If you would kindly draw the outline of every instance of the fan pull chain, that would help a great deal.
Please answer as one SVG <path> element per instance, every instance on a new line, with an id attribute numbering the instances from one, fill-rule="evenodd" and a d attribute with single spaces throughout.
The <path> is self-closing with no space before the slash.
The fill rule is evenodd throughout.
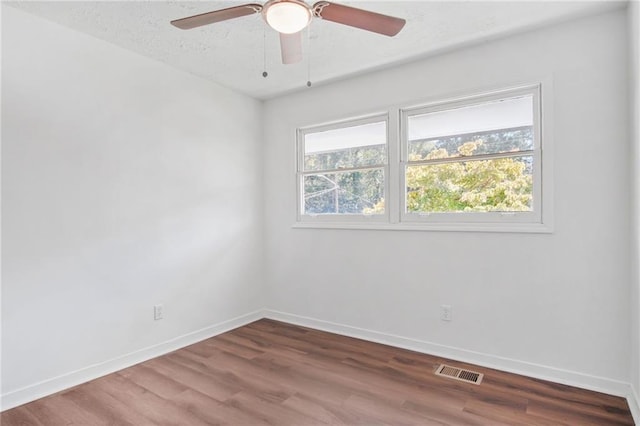
<path id="1" fill-rule="evenodd" d="M 311 25 L 308 25 L 307 30 L 307 78 L 308 80 L 306 84 L 309 89 L 312 85 L 311 78 L 311 48 L 310 50 L 311 42 Z"/>
<path id="2" fill-rule="evenodd" d="M 268 78 L 267 65 L 266 42 L 266 27 L 263 26 L 263 71 L 262 75 L 264 78 Z"/>

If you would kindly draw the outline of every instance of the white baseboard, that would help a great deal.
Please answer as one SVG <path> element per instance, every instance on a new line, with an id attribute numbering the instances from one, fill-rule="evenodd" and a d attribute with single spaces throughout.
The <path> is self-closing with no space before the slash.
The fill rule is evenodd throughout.
<path id="1" fill-rule="evenodd" d="M 640 425 L 640 400 L 639 395 L 636 389 L 630 384 L 630 391 L 627 397 L 628 404 L 635 423 L 636 425 Z"/>
<path id="2" fill-rule="evenodd" d="M 264 317 L 262 309 L 254 312 L 224 321 L 184 335 L 102 362 L 56 377 L 3 394 L 0 398 L 1 403 L 0 412 L 35 400 L 123 369 L 198 342 L 258 320 Z"/>
<path id="3" fill-rule="evenodd" d="M 526 376 L 622 397 L 629 398 L 631 387 L 629 383 L 567 370 L 512 359 L 438 344 L 434 343 L 375 331 L 287 313 L 271 310 L 265 310 L 265 317 L 272 319 L 347 336 L 384 344 L 441 357 Z"/>

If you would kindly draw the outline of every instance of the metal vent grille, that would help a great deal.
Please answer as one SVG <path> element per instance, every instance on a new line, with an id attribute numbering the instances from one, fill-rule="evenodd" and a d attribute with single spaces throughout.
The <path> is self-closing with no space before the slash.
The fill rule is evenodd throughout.
<path id="1" fill-rule="evenodd" d="M 483 374 L 481 373 L 471 371 L 449 366 L 442 363 L 436 370 L 435 374 L 441 376 L 450 378 L 478 385 L 480 384 L 483 378 Z"/>

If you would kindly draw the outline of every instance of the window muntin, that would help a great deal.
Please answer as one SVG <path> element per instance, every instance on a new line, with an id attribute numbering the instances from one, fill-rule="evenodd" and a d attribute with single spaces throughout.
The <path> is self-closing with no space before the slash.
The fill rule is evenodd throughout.
<path id="1" fill-rule="evenodd" d="M 303 129 L 299 131 L 299 159 L 299 216 L 301 220 L 322 218 L 330 220 L 337 217 L 344 219 L 347 216 L 381 216 L 385 215 L 384 198 L 386 192 L 388 123 L 386 117 L 378 116 L 325 126 Z"/>
<path id="2" fill-rule="evenodd" d="M 440 104 L 435 106 L 403 111 L 405 130 L 403 172 L 403 221 L 450 222 L 540 222 L 540 188 L 539 97 L 537 86 L 499 94 Z"/>

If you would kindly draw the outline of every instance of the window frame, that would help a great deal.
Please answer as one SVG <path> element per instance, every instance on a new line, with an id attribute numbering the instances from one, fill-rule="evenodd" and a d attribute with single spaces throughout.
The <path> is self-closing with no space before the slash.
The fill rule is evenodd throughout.
<path id="1" fill-rule="evenodd" d="M 400 222 L 407 223 L 481 224 L 512 223 L 521 224 L 542 223 L 542 175 L 542 156 L 540 84 L 532 85 L 449 100 L 445 100 L 415 107 L 400 109 L 400 125 L 401 129 L 399 172 L 401 192 L 399 200 L 400 204 Z M 411 116 L 453 110 L 520 96 L 531 96 L 533 104 L 533 150 L 527 151 L 510 153 L 486 155 L 485 159 L 500 158 L 510 158 L 522 156 L 533 156 L 533 172 L 532 210 L 527 212 L 430 212 L 426 213 L 416 212 L 407 212 L 406 169 L 413 165 L 427 165 L 429 161 L 413 162 L 408 160 L 409 141 L 408 136 L 409 128 L 408 121 Z M 480 160 L 469 155 L 449 162 L 456 163 L 475 161 Z"/>
<path id="2" fill-rule="evenodd" d="M 292 228 L 367 230 L 515 233 L 554 233 L 553 210 L 553 173 L 553 77 L 548 75 L 541 78 L 485 88 L 438 95 L 422 101 L 390 104 L 384 112 L 374 111 L 350 118 L 332 121 L 317 125 L 310 125 L 296 129 L 295 154 L 296 216 Z M 484 100 L 507 98 L 519 93 L 528 94 L 534 92 L 534 149 L 538 154 L 534 161 L 534 192 L 533 207 L 534 217 L 528 212 L 511 213 L 491 212 L 475 212 L 482 220 L 468 220 L 474 212 L 466 213 L 414 214 L 413 218 L 406 214 L 406 199 L 405 172 L 408 142 L 405 112 L 419 111 L 458 104 L 462 106 L 477 104 Z M 383 117 L 387 125 L 387 136 L 384 195 L 385 215 L 302 215 L 301 168 L 304 157 L 303 136 L 310 131 L 323 131 L 376 121 Z M 485 220 L 490 216 L 495 216 L 490 220 Z"/>
<path id="3" fill-rule="evenodd" d="M 304 127 L 297 129 L 296 148 L 296 189 L 297 223 L 321 224 L 326 223 L 333 224 L 337 223 L 350 224 L 382 224 L 389 223 L 390 218 L 389 209 L 385 202 L 385 210 L 384 214 L 305 214 L 303 192 L 305 176 L 325 172 L 322 170 L 304 171 L 305 145 L 305 135 L 311 133 L 317 133 L 375 123 L 384 122 L 386 131 L 385 136 L 385 161 L 383 165 L 368 166 L 330 170 L 328 172 L 348 172 L 353 171 L 383 169 L 384 181 L 383 189 L 386 202 L 390 189 L 389 179 L 390 173 L 390 160 L 389 156 L 390 146 L 390 121 L 388 112 L 383 112 L 316 125 Z"/>

